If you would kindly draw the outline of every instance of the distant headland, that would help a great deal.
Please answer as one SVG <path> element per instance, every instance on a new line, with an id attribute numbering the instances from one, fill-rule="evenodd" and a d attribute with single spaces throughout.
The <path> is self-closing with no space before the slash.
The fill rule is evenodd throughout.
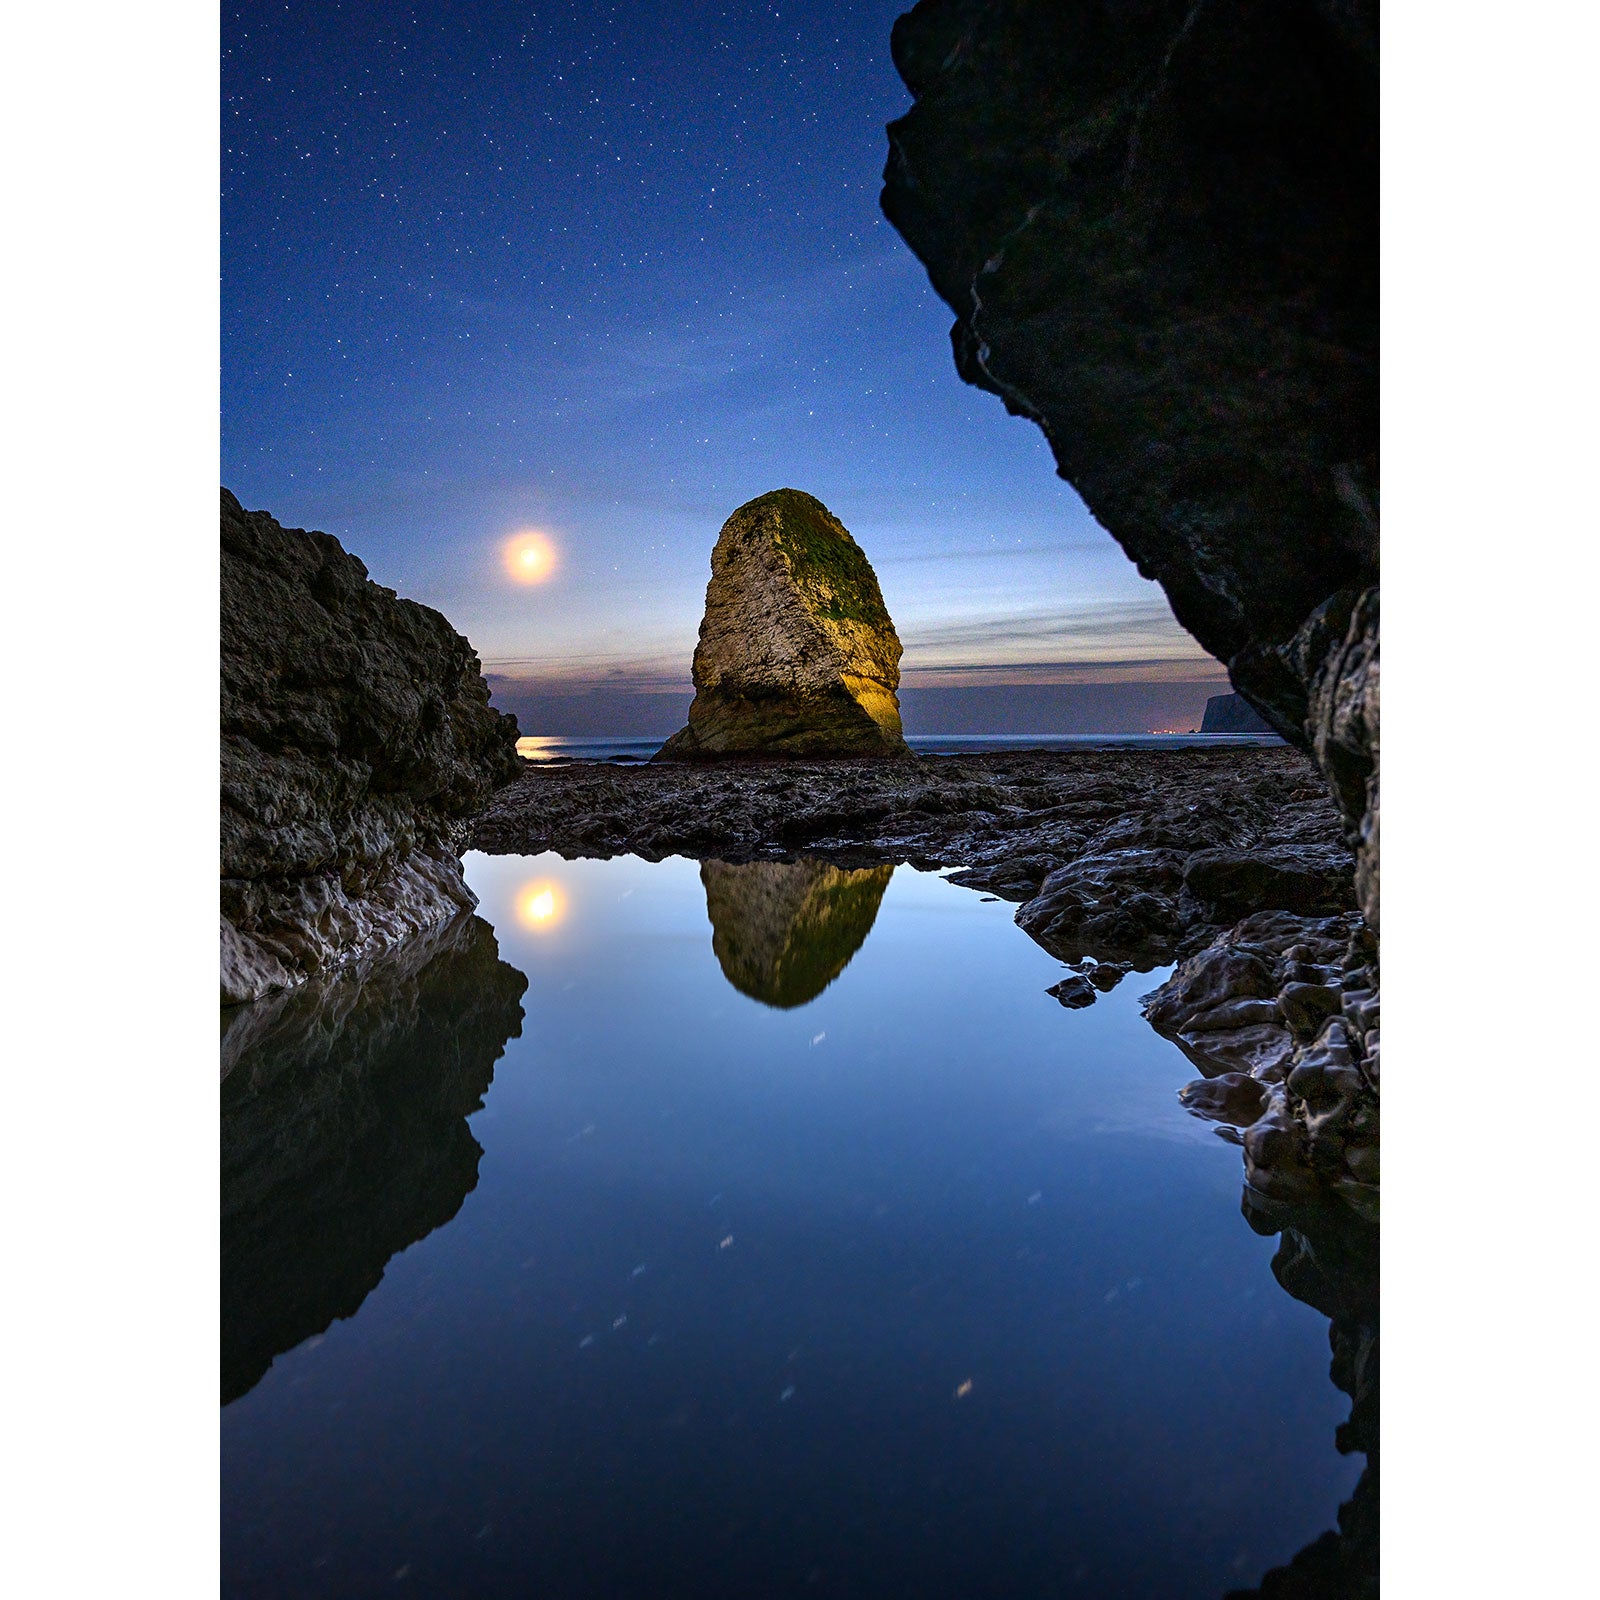
<path id="1" fill-rule="evenodd" d="M 1270 734 L 1275 731 L 1239 693 L 1230 693 L 1212 696 L 1207 700 L 1200 732 L 1204 734 L 1223 733 L 1251 733 Z"/>

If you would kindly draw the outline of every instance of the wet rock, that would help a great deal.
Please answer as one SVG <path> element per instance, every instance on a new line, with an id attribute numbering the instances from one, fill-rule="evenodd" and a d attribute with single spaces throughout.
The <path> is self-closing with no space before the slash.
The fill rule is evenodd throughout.
<path id="1" fill-rule="evenodd" d="M 693 669 L 696 692 L 687 726 L 657 753 L 657 761 L 736 755 L 849 756 L 906 755 L 897 697 L 901 646 L 867 557 L 840 522 L 814 496 L 783 488 L 746 503 L 730 516 L 717 539 Z"/>
<path id="2" fill-rule="evenodd" d="M 1191 1017 L 1184 1031 L 1190 1035 L 1215 1032 L 1237 1033 L 1243 1029 L 1262 1026 L 1277 1028 L 1281 1026 L 1282 1016 L 1276 1000 L 1241 998 L 1225 1000 Z"/>
<path id="3" fill-rule="evenodd" d="M 222 1001 L 253 1000 L 457 916 L 476 902 L 462 879 L 458 859 L 470 819 L 495 788 L 518 774 L 515 721 L 494 711 L 472 646 L 440 615 L 370 581 L 362 564 L 327 534 L 284 528 L 265 512 L 246 512 L 226 489 L 221 494 L 221 733 Z"/>
<path id="4" fill-rule="evenodd" d="M 1015 856 L 1005 853 L 1003 844 L 996 859 L 949 874 L 949 881 L 984 890 L 1001 899 L 1017 902 L 1029 900 L 1037 894 L 1040 884 L 1064 863 L 1059 856 Z M 982 851 L 985 856 L 994 858 L 997 851 Z"/>
<path id="5" fill-rule="evenodd" d="M 1272 998 L 1277 988 L 1272 961 L 1259 953 L 1240 949 L 1232 940 L 1214 944 L 1184 963 L 1166 983 L 1145 998 L 1145 1016 L 1158 1031 L 1175 1034 L 1192 1020 L 1239 998 Z"/>
<path id="6" fill-rule="evenodd" d="M 1322 983 L 1290 982 L 1280 992 L 1278 1003 L 1284 1021 L 1295 1034 L 1311 1036 L 1316 1033 L 1325 1019 L 1341 1010 L 1344 998 L 1339 986 Z"/>
<path id="7" fill-rule="evenodd" d="M 1283 1096 L 1269 1093 L 1263 1112 L 1245 1133 L 1244 1141 L 1247 1175 L 1253 1187 L 1272 1197 L 1290 1201 L 1315 1199 L 1318 1193 L 1318 1186 L 1305 1155 L 1303 1133 Z"/>
<path id="8" fill-rule="evenodd" d="M 1097 997 L 1097 989 L 1085 976 L 1075 975 L 1059 981 L 1044 992 L 1057 999 L 1061 1005 L 1070 1009 L 1084 1008 L 1093 1004 Z"/>
<path id="9" fill-rule="evenodd" d="M 1373 1188 L 1378 1187 L 1380 1166 L 1378 1144 L 1372 1143 L 1347 1148 L 1345 1155 L 1346 1164 L 1352 1176 L 1361 1183 Z"/>
<path id="10" fill-rule="evenodd" d="M 1201 1073 L 1212 1076 L 1243 1070 L 1264 1083 L 1280 1082 L 1286 1075 L 1294 1056 L 1293 1039 L 1278 1022 L 1271 1022 L 1230 1029 L 1191 1028 L 1170 1035 Z"/>
<path id="11" fill-rule="evenodd" d="M 1259 1108 L 1243 1140 L 1248 1180 L 1258 1192 L 1291 1202 L 1331 1195 L 1370 1218 L 1376 1215 L 1377 1100 L 1375 966 L 1365 958 L 1370 949 L 1366 931 L 1354 915 L 1319 919 L 1268 911 L 1251 916 L 1181 964 L 1170 980 L 1146 998 L 1146 1016 L 1159 1031 L 1173 1039 L 1210 1079 L 1234 1091 L 1239 1073 L 1258 1084 Z M 1219 1104 L 1220 1091 L 1195 1091 L 1196 1106 Z M 1375 1026 L 1352 1034 L 1346 1013 Z M 1261 993 L 1263 987 L 1277 990 L 1270 1000 Z M 1307 973 L 1324 981 L 1303 982 Z"/>
<path id="12" fill-rule="evenodd" d="M 1180 1100 L 1194 1115 L 1240 1128 L 1246 1128 L 1259 1117 L 1269 1098 L 1266 1086 L 1247 1073 L 1234 1071 L 1189 1083 L 1178 1091 Z"/>
<path id="13" fill-rule="evenodd" d="M 1017 913 L 1017 924 L 1048 951 L 1068 961 L 1090 954 L 1145 967 L 1155 965 L 1172 945 L 1184 922 L 1176 902 L 1182 883 L 1183 858 L 1175 852 L 1160 850 L 1125 850 L 1083 857 L 1052 873 Z"/>
<path id="14" fill-rule="evenodd" d="M 1191 852 L 1228 845 L 1261 849 L 1299 843 L 1339 846 L 1341 821 L 1307 757 L 1288 748 L 1239 748 L 1224 750 L 1095 749 L 882 761 L 775 759 L 749 764 L 653 763 L 636 767 L 576 762 L 559 767 L 525 765 L 518 782 L 495 793 L 472 828 L 472 846 L 492 852 L 635 853 L 655 860 L 674 854 L 734 861 L 825 856 L 837 860 L 917 860 L 961 869 L 951 879 L 986 893 L 1031 900 L 1047 877 L 1081 858 L 1143 847 L 1172 852 L 1181 863 Z M 1181 872 L 1174 878 L 1164 855 L 1162 891 L 1185 926 L 1205 912 L 1197 902 L 1181 907 Z"/>
<path id="15" fill-rule="evenodd" d="M 1342 1009 L 1347 1028 L 1355 1036 L 1361 1037 L 1378 1029 L 1380 1011 L 1378 994 L 1375 990 L 1364 988 L 1350 988 L 1342 991 L 1341 998 Z"/>
<path id="16" fill-rule="evenodd" d="M 1221 919 L 1233 920 L 1263 909 L 1278 909 L 1301 914 L 1329 914 L 1354 908 L 1355 901 L 1351 857 L 1341 846 L 1291 845 L 1258 850 L 1218 849 L 1198 851 L 1188 857 L 1183 874 L 1184 887 Z"/>

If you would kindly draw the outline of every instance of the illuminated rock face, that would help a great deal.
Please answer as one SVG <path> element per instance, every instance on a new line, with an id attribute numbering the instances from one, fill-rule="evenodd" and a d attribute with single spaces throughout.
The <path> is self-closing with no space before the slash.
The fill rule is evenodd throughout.
<path id="1" fill-rule="evenodd" d="M 890 864 L 849 871 L 821 862 L 731 864 L 707 860 L 700 869 L 713 931 L 713 948 L 727 980 L 744 995 L 776 1008 L 794 1008 L 813 1000 L 843 971 L 870 933 L 893 869 Z"/>
<path id="2" fill-rule="evenodd" d="M 221 496 L 221 996 L 223 1005 L 257 999 L 344 961 L 385 948 L 476 905 L 457 859 L 468 822 L 498 784 L 516 776 L 516 721 L 493 710 L 473 647 L 439 614 L 369 580 L 364 565 L 325 533 L 286 529 L 264 512 L 247 512 L 225 488 Z"/>
<path id="3" fill-rule="evenodd" d="M 814 496 L 783 488 L 742 505 L 724 524 L 712 555 L 712 575 L 693 665 L 696 693 L 686 727 L 663 747 L 656 759 L 693 759 L 727 755 L 884 756 L 907 754 L 897 697 L 901 646 L 868 559 L 841 523 Z"/>

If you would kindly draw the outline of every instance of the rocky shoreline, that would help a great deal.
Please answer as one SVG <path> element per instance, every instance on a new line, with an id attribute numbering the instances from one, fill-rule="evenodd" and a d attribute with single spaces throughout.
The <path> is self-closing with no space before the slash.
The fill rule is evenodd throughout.
<path id="1" fill-rule="evenodd" d="M 468 842 L 484 852 L 608 858 L 620 854 L 734 863 L 811 859 L 849 868 L 896 862 L 949 871 L 950 881 L 1018 903 L 1017 925 L 1071 970 L 1052 991 L 1067 1006 L 1088 1005 L 1131 973 L 1178 962 L 1177 970 L 1145 1003 L 1151 1025 L 1183 1049 L 1202 1075 L 1181 1091 L 1185 1104 L 1243 1147 L 1248 1183 L 1262 1196 L 1289 1204 L 1335 1198 L 1374 1220 L 1378 1193 L 1378 971 L 1375 938 L 1357 910 L 1354 862 L 1323 776 L 1308 757 L 1290 748 L 1154 751 L 1113 748 L 1070 752 L 1023 751 L 886 762 L 761 760 L 690 766 L 589 763 L 529 768 L 490 799 Z"/>

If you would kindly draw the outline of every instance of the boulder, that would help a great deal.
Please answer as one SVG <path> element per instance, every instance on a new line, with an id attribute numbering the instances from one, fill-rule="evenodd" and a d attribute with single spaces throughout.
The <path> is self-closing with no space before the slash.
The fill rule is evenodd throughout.
<path id="1" fill-rule="evenodd" d="M 1079 1009 L 1092 1005 L 1097 997 L 1097 990 L 1084 975 L 1073 975 L 1049 987 L 1045 992 L 1055 998 L 1064 1008 Z"/>
<path id="2" fill-rule="evenodd" d="M 906 756 L 897 697 L 901 646 L 868 559 L 842 524 L 816 498 L 794 489 L 779 489 L 742 505 L 724 524 L 712 554 L 712 573 L 692 669 L 696 689 L 687 725 L 658 752 L 657 761 L 737 755 L 836 756 Z"/>
<path id="3" fill-rule="evenodd" d="M 225 1005 L 259 998 L 347 960 L 384 949 L 477 904 L 461 875 L 459 856 L 469 821 L 496 787 L 517 774 L 516 721 L 493 710 L 475 652 L 442 615 L 369 580 L 365 566 L 328 534 L 283 528 L 265 512 L 247 512 L 226 488 L 221 493 L 221 999 Z"/>

